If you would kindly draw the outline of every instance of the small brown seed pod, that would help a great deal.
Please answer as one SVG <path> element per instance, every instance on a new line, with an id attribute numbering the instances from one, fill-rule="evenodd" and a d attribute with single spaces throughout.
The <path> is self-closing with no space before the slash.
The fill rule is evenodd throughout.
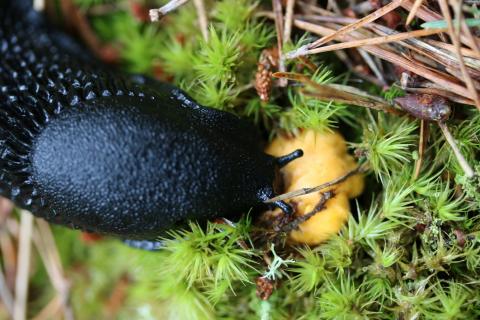
<path id="1" fill-rule="evenodd" d="M 272 295 L 274 288 L 274 284 L 270 279 L 262 277 L 258 277 L 255 282 L 257 287 L 256 292 L 257 297 L 258 297 L 262 300 L 268 300 L 268 298 Z"/>
<path id="2" fill-rule="evenodd" d="M 278 62 L 279 58 L 278 53 L 278 49 L 275 47 L 263 50 L 260 56 L 257 66 L 257 70 L 255 78 L 255 88 L 261 100 L 265 102 L 269 101 L 272 84 L 272 74 L 274 70 L 278 67 Z"/>
<path id="3" fill-rule="evenodd" d="M 415 117 L 423 120 L 434 121 L 444 121 L 448 119 L 451 113 L 451 109 L 449 105 L 447 100 L 443 97 L 437 95 L 425 94 L 411 94 L 404 97 L 399 97 L 394 100 L 398 106 L 402 109 Z"/>

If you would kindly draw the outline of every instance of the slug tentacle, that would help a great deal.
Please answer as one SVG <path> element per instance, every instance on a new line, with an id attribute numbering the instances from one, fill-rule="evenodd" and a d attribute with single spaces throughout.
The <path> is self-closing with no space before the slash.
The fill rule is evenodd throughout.
<path id="1" fill-rule="evenodd" d="M 296 159 L 303 156 L 303 151 L 300 149 L 298 149 L 286 155 L 276 158 L 276 162 L 280 169 L 286 165 Z"/>

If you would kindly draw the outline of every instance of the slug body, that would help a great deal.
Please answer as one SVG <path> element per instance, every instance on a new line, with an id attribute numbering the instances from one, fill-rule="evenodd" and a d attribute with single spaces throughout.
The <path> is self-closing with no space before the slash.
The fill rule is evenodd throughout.
<path id="1" fill-rule="evenodd" d="M 18 205 L 51 222 L 88 231 L 114 235 L 131 239 L 151 239 L 190 219 L 205 220 L 219 216 L 233 218 L 274 195 L 273 188 L 276 167 L 286 161 L 264 154 L 261 150 L 255 128 L 232 114 L 200 106 L 179 89 L 147 78 L 117 73 L 93 59 L 68 37 L 50 28 L 39 14 L 30 9 L 29 1 L 0 1 L 0 194 L 11 199 Z M 284 203 L 276 203 L 281 207 L 288 210 Z"/>

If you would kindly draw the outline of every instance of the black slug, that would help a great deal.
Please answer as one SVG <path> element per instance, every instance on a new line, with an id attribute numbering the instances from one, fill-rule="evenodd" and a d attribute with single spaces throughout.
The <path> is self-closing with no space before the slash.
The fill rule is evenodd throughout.
<path id="1" fill-rule="evenodd" d="M 0 0 L 0 194 L 11 199 L 18 205 L 51 222 L 88 231 L 114 235 L 128 239 L 151 239 L 191 219 L 201 221 L 217 217 L 233 218 L 273 197 L 276 171 L 279 167 L 302 155 L 300 150 L 280 158 L 274 158 L 262 152 L 255 127 L 232 114 L 201 106 L 176 87 L 139 76 L 131 76 L 114 71 L 93 59 L 69 37 L 51 28 L 40 15 L 32 10 L 29 1 L 14 1 Z M 291 209 L 284 203 L 279 201 L 275 205 L 287 212 Z"/>

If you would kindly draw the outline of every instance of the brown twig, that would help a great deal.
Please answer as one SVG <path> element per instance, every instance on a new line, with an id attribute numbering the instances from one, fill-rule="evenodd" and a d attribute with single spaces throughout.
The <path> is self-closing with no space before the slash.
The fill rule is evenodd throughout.
<path id="1" fill-rule="evenodd" d="M 335 196 L 335 193 L 332 191 L 327 191 L 320 194 L 321 197 L 319 201 L 314 208 L 314 209 L 307 213 L 303 215 L 296 217 L 295 219 L 281 227 L 280 231 L 283 232 L 289 232 L 297 228 L 298 228 L 299 225 L 308 220 L 315 215 L 325 208 L 325 205 L 327 201 Z"/>
<path id="2" fill-rule="evenodd" d="M 151 21 L 154 22 L 159 21 L 162 17 L 166 15 L 170 12 L 175 10 L 179 7 L 187 3 L 190 0 L 171 0 L 165 5 L 160 8 L 156 9 L 153 9 L 149 10 L 149 13 Z"/>
<path id="3" fill-rule="evenodd" d="M 111 63 L 117 61 L 118 57 L 118 53 L 112 46 L 104 44 L 93 30 L 86 16 L 76 5 L 72 0 L 61 0 L 60 4 L 62 12 L 69 27 L 71 27 L 77 32 L 88 47 L 95 55 L 104 61 Z"/>

